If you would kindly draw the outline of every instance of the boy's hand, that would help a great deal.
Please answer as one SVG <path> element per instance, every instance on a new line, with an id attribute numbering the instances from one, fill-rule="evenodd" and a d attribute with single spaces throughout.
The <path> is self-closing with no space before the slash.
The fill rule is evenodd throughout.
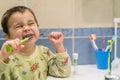
<path id="1" fill-rule="evenodd" d="M 63 42 L 63 34 L 60 32 L 51 32 L 48 36 L 49 40 L 55 45 L 60 44 Z"/>
<path id="2" fill-rule="evenodd" d="M 59 32 L 51 32 L 48 36 L 49 39 L 53 44 L 56 50 L 56 52 L 65 52 L 65 49 L 63 45 L 63 40 L 64 36 L 63 33 Z"/>
<path id="3" fill-rule="evenodd" d="M 23 45 L 18 44 L 20 43 L 20 40 L 18 39 L 14 39 L 16 40 L 9 40 L 5 42 L 1 48 L 0 55 L 0 59 L 4 61 L 11 55 L 15 53 L 13 52 L 15 52 L 23 48 L 25 46 Z M 12 52 L 7 52 L 6 47 L 8 45 L 10 45 L 12 48 Z"/>

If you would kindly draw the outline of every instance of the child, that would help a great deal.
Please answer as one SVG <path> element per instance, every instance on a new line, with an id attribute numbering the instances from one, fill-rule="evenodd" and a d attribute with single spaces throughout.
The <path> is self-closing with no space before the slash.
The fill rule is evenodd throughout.
<path id="1" fill-rule="evenodd" d="M 57 77 L 66 77 L 70 75 L 71 67 L 70 68 L 71 64 L 70 58 L 62 42 L 63 42 L 63 34 L 60 32 L 52 32 L 48 35 L 48 39 L 51 41 L 54 46 L 56 51 L 56 55 L 55 55 L 51 52 L 49 48 L 42 46 L 35 45 L 35 42 L 38 40 L 39 36 L 39 32 L 38 23 L 36 18 L 34 14 L 31 9 L 24 6 L 16 6 L 6 11 L 2 18 L 1 24 L 4 32 L 4 37 L 6 38 L 6 42 L 2 45 L 0 52 L 0 80 L 46 80 L 48 74 L 49 75 Z M 30 37 L 28 41 L 25 42 L 20 44 L 20 40 L 27 38 L 25 37 Z M 7 51 L 6 48 L 8 45 L 12 47 L 12 51 Z"/>

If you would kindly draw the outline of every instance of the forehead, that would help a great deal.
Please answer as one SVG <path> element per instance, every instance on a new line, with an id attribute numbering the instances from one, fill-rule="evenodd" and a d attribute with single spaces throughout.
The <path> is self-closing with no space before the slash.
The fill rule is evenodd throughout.
<path id="1" fill-rule="evenodd" d="M 23 12 L 17 11 L 12 14 L 11 13 L 10 19 L 11 17 L 24 16 L 33 16 L 34 17 L 32 13 L 28 10 L 26 10 Z"/>
<path id="2" fill-rule="evenodd" d="M 28 19 L 34 20 L 34 16 L 33 15 L 30 11 L 26 10 L 23 12 L 18 12 L 18 11 L 12 14 L 9 19 L 8 22 L 9 26 L 10 25 L 14 22 L 20 21 L 24 21 Z"/>

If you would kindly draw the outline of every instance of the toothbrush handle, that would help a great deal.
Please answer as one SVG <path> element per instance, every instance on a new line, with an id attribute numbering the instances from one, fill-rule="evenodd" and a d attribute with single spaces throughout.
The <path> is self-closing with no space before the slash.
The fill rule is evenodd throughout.
<path id="1" fill-rule="evenodd" d="M 11 53 L 13 49 L 11 49 L 13 48 L 9 45 L 6 46 L 6 51 L 10 53 Z"/>
<path id="2" fill-rule="evenodd" d="M 6 46 L 6 51 L 10 53 L 11 53 L 13 49 L 11 49 L 13 48 L 9 45 Z M 20 44 L 22 44 L 27 41 L 28 41 L 30 37 L 28 37 L 20 41 Z"/>
<path id="3" fill-rule="evenodd" d="M 110 54 L 111 53 L 108 53 L 108 74 L 111 74 L 111 64 L 110 57 L 111 59 Z"/>

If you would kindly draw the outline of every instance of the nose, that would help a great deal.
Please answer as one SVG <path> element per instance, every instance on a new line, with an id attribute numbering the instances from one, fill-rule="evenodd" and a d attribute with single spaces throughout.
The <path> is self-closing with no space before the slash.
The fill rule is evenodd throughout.
<path id="1" fill-rule="evenodd" d="M 24 32 L 29 32 L 30 31 L 30 27 L 28 26 L 24 26 Z"/>

